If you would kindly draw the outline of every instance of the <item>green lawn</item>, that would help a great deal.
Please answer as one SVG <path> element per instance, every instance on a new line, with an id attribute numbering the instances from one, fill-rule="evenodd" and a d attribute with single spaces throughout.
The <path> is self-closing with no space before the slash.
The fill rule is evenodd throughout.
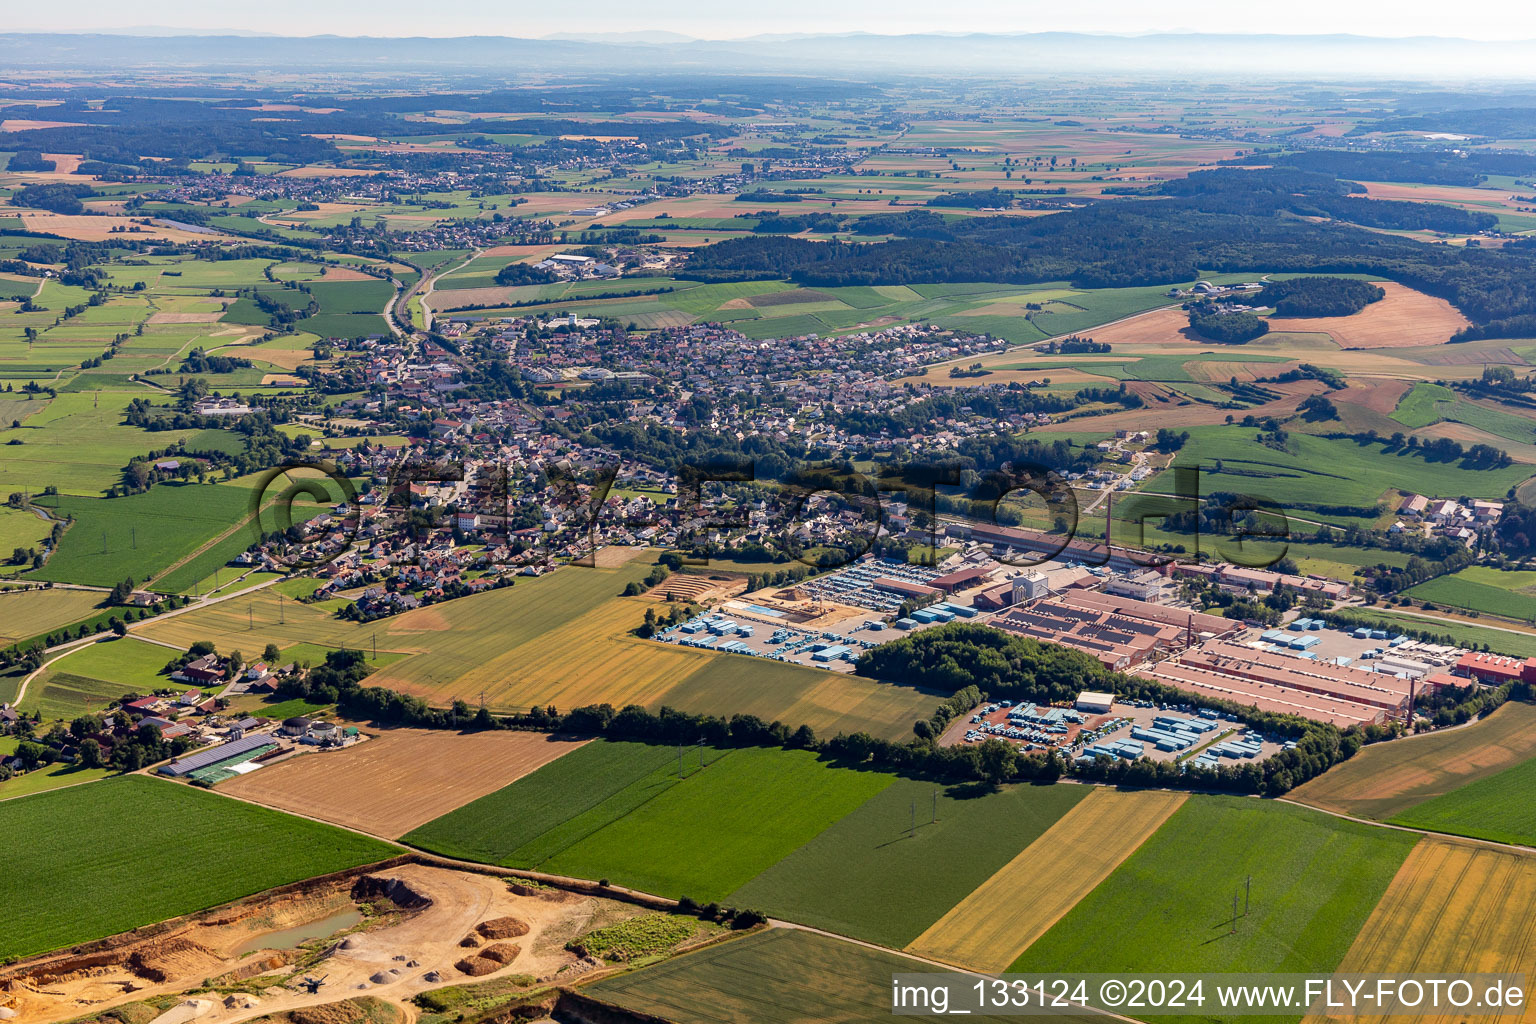
<path id="1" fill-rule="evenodd" d="M 7 908 L 7 926 L 0 930 L 0 959 L 29 955 L 109 935 L 215 905 L 271 887 L 391 856 L 398 848 L 344 830 L 221 797 L 183 785 L 137 776 L 128 776 L 0 803 L 0 832 L 7 836 L 6 870 L 0 873 L 0 904 Z"/>
<path id="2" fill-rule="evenodd" d="M 1536 846 L 1536 801 L 1531 798 L 1536 789 L 1536 758 L 1419 804 L 1389 819 L 1394 824 L 1518 845 Z"/>
<path id="3" fill-rule="evenodd" d="M 728 903 L 761 909 L 776 916 L 898 948 L 905 946 L 1054 824 L 1091 789 L 1084 786 L 1015 786 L 996 792 L 952 790 L 941 793 L 937 802 L 938 823 L 933 823 L 935 784 L 900 779 L 731 895 Z M 907 833 L 915 814 L 917 827 L 911 839 Z"/>
<path id="4" fill-rule="evenodd" d="M 1010 968 L 1017 972 L 1130 972 L 1139 971 L 1288 972 L 1331 971 L 1339 962 L 1418 837 L 1343 820 L 1291 805 L 1232 797 L 1194 796 L 1139 849 L 1031 947 Z M 1241 916 L 1247 880 L 1251 878 L 1251 905 L 1232 933 L 1232 898 L 1236 893 Z"/>
<path id="5" fill-rule="evenodd" d="M 55 764 L 20 775 L 0 783 L 0 801 L 3 801 L 102 779 L 112 774 L 111 769 L 89 769 L 70 764 Z"/>

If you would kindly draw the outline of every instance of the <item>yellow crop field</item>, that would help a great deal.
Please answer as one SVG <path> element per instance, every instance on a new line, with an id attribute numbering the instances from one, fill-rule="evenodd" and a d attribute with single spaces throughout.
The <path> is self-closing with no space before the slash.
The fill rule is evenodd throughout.
<path id="1" fill-rule="evenodd" d="M 519 579 L 514 586 L 437 604 L 364 625 L 336 618 L 323 607 L 281 599 L 273 587 L 134 628 L 145 637 L 186 647 L 199 640 L 211 641 L 221 650 L 259 651 L 266 643 L 346 647 L 407 655 L 382 667 L 367 682 L 417 696 L 441 707 L 457 698 L 505 712 L 552 704 L 561 712 L 594 703 L 662 705 L 700 714 L 750 714 L 796 726 L 808 724 L 820 735 L 862 731 L 890 740 L 908 737 L 913 720 L 928 717 L 943 695 L 854 676 L 747 657 L 706 652 L 639 639 L 630 633 L 657 604 L 644 597 L 618 597 L 627 583 L 642 580 L 655 563 L 644 556 L 612 568 L 568 567 L 546 577 Z"/>
<path id="2" fill-rule="evenodd" d="M 282 597 L 270 587 L 245 595 L 136 626 L 133 631 L 144 637 L 185 647 L 203 639 L 214 643 L 220 651 L 259 651 L 269 642 L 285 647 L 303 643 L 336 648 L 348 646 L 368 651 L 372 635 L 377 634 L 379 650 L 404 651 L 414 649 L 390 645 L 388 623 L 360 624 L 336 618 L 322 608 Z"/>
<path id="3" fill-rule="evenodd" d="M 1527 911 L 1536 901 L 1536 856 L 1462 841 L 1425 837 L 1409 854 L 1338 968 L 1341 973 L 1407 973 L 1446 976 L 1462 973 L 1528 972 L 1536 960 L 1536 916 Z M 1463 1014 L 1435 1016 L 1350 1017 L 1351 1024 L 1379 1021 L 1403 1022 L 1526 1021 L 1536 1020 L 1536 1014 L 1528 1001 L 1523 1015 L 1495 1017 Z M 1313 1014 L 1303 1019 L 1308 1024 L 1319 1024 L 1339 1018 Z"/>
<path id="4" fill-rule="evenodd" d="M 1290 792 L 1289 799 L 1351 816 L 1387 819 L 1412 806 L 1493 774 L 1536 756 L 1536 705 L 1511 700 L 1485 719 L 1468 726 L 1371 745 L 1361 750 L 1355 757 Z"/>
<path id="5" fill-rule="evenodd" d="M 906 947 L 910 952 L 975 970 L 994 972 L 1006 970 L 1021 954 L 1127 858 L 1185 801 L 1185 794 L 1157 791 L 1122 791 L 1098 787 L 1043 834 Z"/>
<path id="6" fill-rule="evenodd" d="M 508 637 L 471 659 L 448 666 L 444 664 L 452 655 L 464 653 L 460 636 L 478 650 L 474 628 L 459 620 L 450 633 L 438 635 L 428 655 L 406 659 L 382 670 L 372 682 L 439 702 L 458 697 L 478 699 L 483 691 L 487 704 L 504 709 L 552 704 L 562 710 L 599 702 L 651 704 L 710 656 L 629 636 L 653 604 L 643 599 L 608 596 L 594 608 L 524 640 Z M 495 627 L 486 622 L 481 633 L 494 637 Z M 572 576 L 599 570 L 565 569 Z M 438 675 L 446 666 L 453 674 Z M 458 612 L 449 604 L 444 612 Z"/>
<path id="7" fill-rule="evenodd" d="M 57 588 L 27 590 L 0 590 L 0 645 L 7 644 L 42 633 L 87 617 L 95 612 L 104 595 L 99 592 Z"/>

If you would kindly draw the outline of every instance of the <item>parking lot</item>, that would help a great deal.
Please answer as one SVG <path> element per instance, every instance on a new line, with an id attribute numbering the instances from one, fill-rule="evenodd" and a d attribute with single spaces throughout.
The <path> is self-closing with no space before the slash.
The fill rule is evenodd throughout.
<path id="1" fill-rule="evenodd" d="M 1157 761 L 1194 760 L 1204 749 L 1232 746 L 1223 756 L 1213 756 L 1215 763 L 1231 765 L 1266 758 L 1284 748 L 1284 740 L 1251 736 L 1248 728 L 1229 716 L 1203 717 L 1189 705 L 1117 701 L 1109 714 L 1086 713 L 1067 708 L 1038 707 L 1027 702 L 994 701 L 977 708 L 975 712 L 952 724 L 939 742 L 944 745 L 979 743 L 991 737 L 1004 740 L 1027 752 L 1057 748 L 1065 758 L 1082 756 L 1086 749 L 1124 743 L 1139 745 L 1141 756 Z M 1178 749 L 1160 749 L 1151 735 L 1162 732 L 1158 718 L 1198 723 L 1204 728 L 1197 741 Z M 1247 740 L 1255 741 L 1259 750 L 1251 758 L 1237 749 Z M 1109 755 L 1125 758 L 1132 748 L 1126 748 L 1126 753 Z"/>

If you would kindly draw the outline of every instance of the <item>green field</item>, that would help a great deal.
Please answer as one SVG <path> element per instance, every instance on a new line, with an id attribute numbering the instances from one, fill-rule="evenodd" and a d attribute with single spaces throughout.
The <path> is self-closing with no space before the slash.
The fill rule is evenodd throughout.
<path id="1" fill-rule="evenodd" d="M 1536 846 L 1536 802 L 1531 799 L 1536 789 L 1536 759 L 1531 759 L 1487 778 L 1481 779 L 1416 805 L 1388 820 L 1393 824 L 1525 846 Z"/>
<path id="2" fill-rule="evenodd" d="M 1200 466 L 1202 492 L 1231 491 L 1269 499 L 1288 509 L 1314 502 L 1370 508 L 1393 489 L 1427 494 L 1502 498 L 1509 489 L 1529 476 L 1531 467 L 1517 464 L 1500 469 L 1477 469 L 1453 462 L 1431 462 L 1408 450 L 1388 450 L 1385 445 L 1291 432 L 1283 448 L 1257 442 L 1254 429 L 1235 426 L 1197 426 L 1189 428 L 1190 440 L 1176 455 L 1175 466 Z M 1146 490 L 1166 494 L 1173 484 L 1171 473 L 1155 476 Z"/>
<path id="3" fill-rule="evenodd" d="M 682 751 L 684 777 L 679 778 L 676 748 L 602 742 L 581 748 L 502 790 L 463 807 L 406 835 L 405 841 L 447 854 L 591 878 L 608 877 L 618 883 L 672 896 L 690 895 L 701 901 L 723 897 L 812 838 L 891 783 L 892 776 L 833 767 L 808 752 L 766 748 L 704 749 L 691 749 Z"/>
<path id="4" fill-rule="evenodd" d="M 909 943 L 1044 832 L 1091 790 L 1083 786 L 1014 786 L 998 792 L 951 790 L 938 796 L 935 824 L 934 783 L 900 779 L 731 895 L 731 904 L 762 909 L 772 915 L 897 948 Z M 915 815 L 917 826 L 911 839 L 907 832 Z"/>
<path id="5" fill-rule="evenodd" d="M 734 749 L 620 818 L 549 859 L 547 869 L 580 877 L 610 877 L 626 885 L 671 896 L 691 895 L 702 901 L 720 899 L 809 840 L 891 783 L 890 775 L 832 767 L 809 752 L 758 748 Z"/>
<path id="6" fill-rule="evenodd" d="M 1536 622 L 1536 571 L 1505 571 L 1486 566 L 1470 566 L 1452 574 L 1436 578 L 1411 588 L 1405 593 L 1424 601 L 1527 621 Z"/>
<path id="7" fill-rule="evenodd" d="M 797 929 L 774 928 L 705 948 L 641 970 L 605 979 L 581 989 L 588 996 L 680 1024 L 736 1024 L 741 1021 L 799 1024 L 882 1020 L 891 1017 L 893 973 L 934 971 L 930 965 L 892 953 Z M 1056 1018 L 1068 1024 L 1103 1024 L 1106 1018 L 1093 1014 L 1065 1014 Z M 1022 1018 L 971 1016 L 966 1019 L 998 1024 Z M 954 1017 L 902 1016 L 902 1020 L 934 1022 Z"/>
<path id="8" fill-rule="evenodd" d="M 130 776 L 0 803 L 0 832 L 12 837 L 46 837 L 46 842 L 10 842 L 5 871 L 0 873 L 0 904 L 7 908 L 7 927 L 0 931 L 0 958 L 23 956 L 94 939 L 226 902 L 270 887 L 390 856 L 398 848 L 346 831 L 164 781 Z"/>
<path id="9" fill-rule="evenodd" d="M 8 492 L 25 490 L 35 496 L 52 484 L 65 494 L 97 496 L 122 479 L 122 471 L 132 457 L 161 449 L 197 434 L 195 430 L 148 431 L 122 424 L 123 411 L 131 398 L 138 397 L 155 400 L 155 394 L 141 387 L 138 394 L 116 391 L 61 393 L 56 398 L 24 404 L 36 407 L 25 410 L 19 428 L 7 420 L 0 424 L 0 444 L 6 445 L 6 458 L 0 461 L 0 486 Z"/>
<path id="10" fill-rule="evenodd" d="M 68 721 L 82 714 L 101 711 L 128 692 L 143 693 L 178 685 L 160 671 L 175 655 L 176 651 L 130 637 L 108 639 L 89 644 L 52 663 L 30 683 L 22 706 L 25 710 L 40 712 L 45 722 L 57 719 Z"/>
<path id="11" fill-rule="evenodd" d="M 1342 820 L 1291 805 L 1224 797 L 1191 797 L 1150 839 L 1021 956 L 1010 969 L 1017 972 L 1087 971 L 1146 971 L 1283 972 L 1329 971 L 1337 966 L 1417 837 Z M 1242 917 L 1246 883 L 1251 877 L 1251 904 Z M 1232 900 L 1235 892 L 1239 915 L 1233 933 Z"/>
<path id="12" fill-rule="evenodd" d="M 245 523 L 249 519 L 251 495 L 245 488 L 219 485 L 163 484 L 141 493 L 117 498 L 89 498 L 64 495 L 37 499 L 37 504 L 54 510 L 56 515 L 75 517 L 58 548 L 42 569 L 30 574 L 29 578 L 111 587 L 127 577 L 141 584 L 224 531 Z M 245 539 L 242 549 L 255 539 L 249 528 L 235 531 Z"/>
<path id="13" fill-rule="evenodd" d="M 609 813 L 609 806 L 625 804 L 637 805 L 677 781 L 677 750 L 647 744 L 604 740 L 584 745 L 519 780 L 415 829 L 402 838 L 407 843 L 457 858 L 528 868 L 582 836 L 563 826 L 580 826 L 588 814 L 596 821 L 590 832 L 617 815 Z M 695 748 L 688 763 L 697 766 L 699 754 Z M 718 756 L 718 752 L 706 751 L 706 758 Z"/>
<path id="14" fill-rule="evenodd" d="M 99 780 L 112 774 L 111 769 L 89 769 L 66 763 L 62 763 L 36 769 L 0 783 L 0 801 L 26 796 Z"/>
<path id="15" fill-rule="evenodd" d="M 1391 418 L 1409 428 L 1422 428 L 1443 420 L 1458 422 L 1483 430 L 1508 440 L 1525 443 L 1536 441 L 1536 422 L 1527 417 L 1470 401 L 1445 386 L 1421 382 L 1401 399 Z"/>
<path id="16" fill-rule="evenodd" d="M 1474 625 L 1442 619 L 1405 615 L 1366 607 L 1360 625 L 1370 620 L 1378 620 L 1382 623 L 1428 631 L 1435 634 L 1452 636 L 1454 644 L 1471 648 L 1482 649 L 1517 657 L 1536 657 L 1536 634 Z"/>

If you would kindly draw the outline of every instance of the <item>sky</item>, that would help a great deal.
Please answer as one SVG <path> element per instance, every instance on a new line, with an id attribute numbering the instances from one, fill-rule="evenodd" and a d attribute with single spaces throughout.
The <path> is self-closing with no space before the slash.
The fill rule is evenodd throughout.
<path id="1" fill-rule="evenodd" d="M 71 0 L 53 4 L 8 4 L 4 31 L 108 31 L 153 27 L 201 31 L 250 31 L 282 35 L 433 36 L 480 35 L 538 37 L 556 33 L 674 32 L 700 38 L 723 39 L 782 33 L 873 33 L 1070 31 L 1121 34 L 1183 31 L 1401 36 L 1431 35 L 1493 40 L 1536 39 L 1536 5 L 1522 0 L 1288 0 L 1284 4 L 1199 0 L 1172 3 L 1141 0 L 967 0 L 957 8 L 931 0 L 777 0 L 744 4 L 709 0 L 667 0 L 641 4 L 630 0 L 583 0 L 579 3 L 520 0 L 455 0 L 447 5 L 410 0 L 241 0 Z"/>

